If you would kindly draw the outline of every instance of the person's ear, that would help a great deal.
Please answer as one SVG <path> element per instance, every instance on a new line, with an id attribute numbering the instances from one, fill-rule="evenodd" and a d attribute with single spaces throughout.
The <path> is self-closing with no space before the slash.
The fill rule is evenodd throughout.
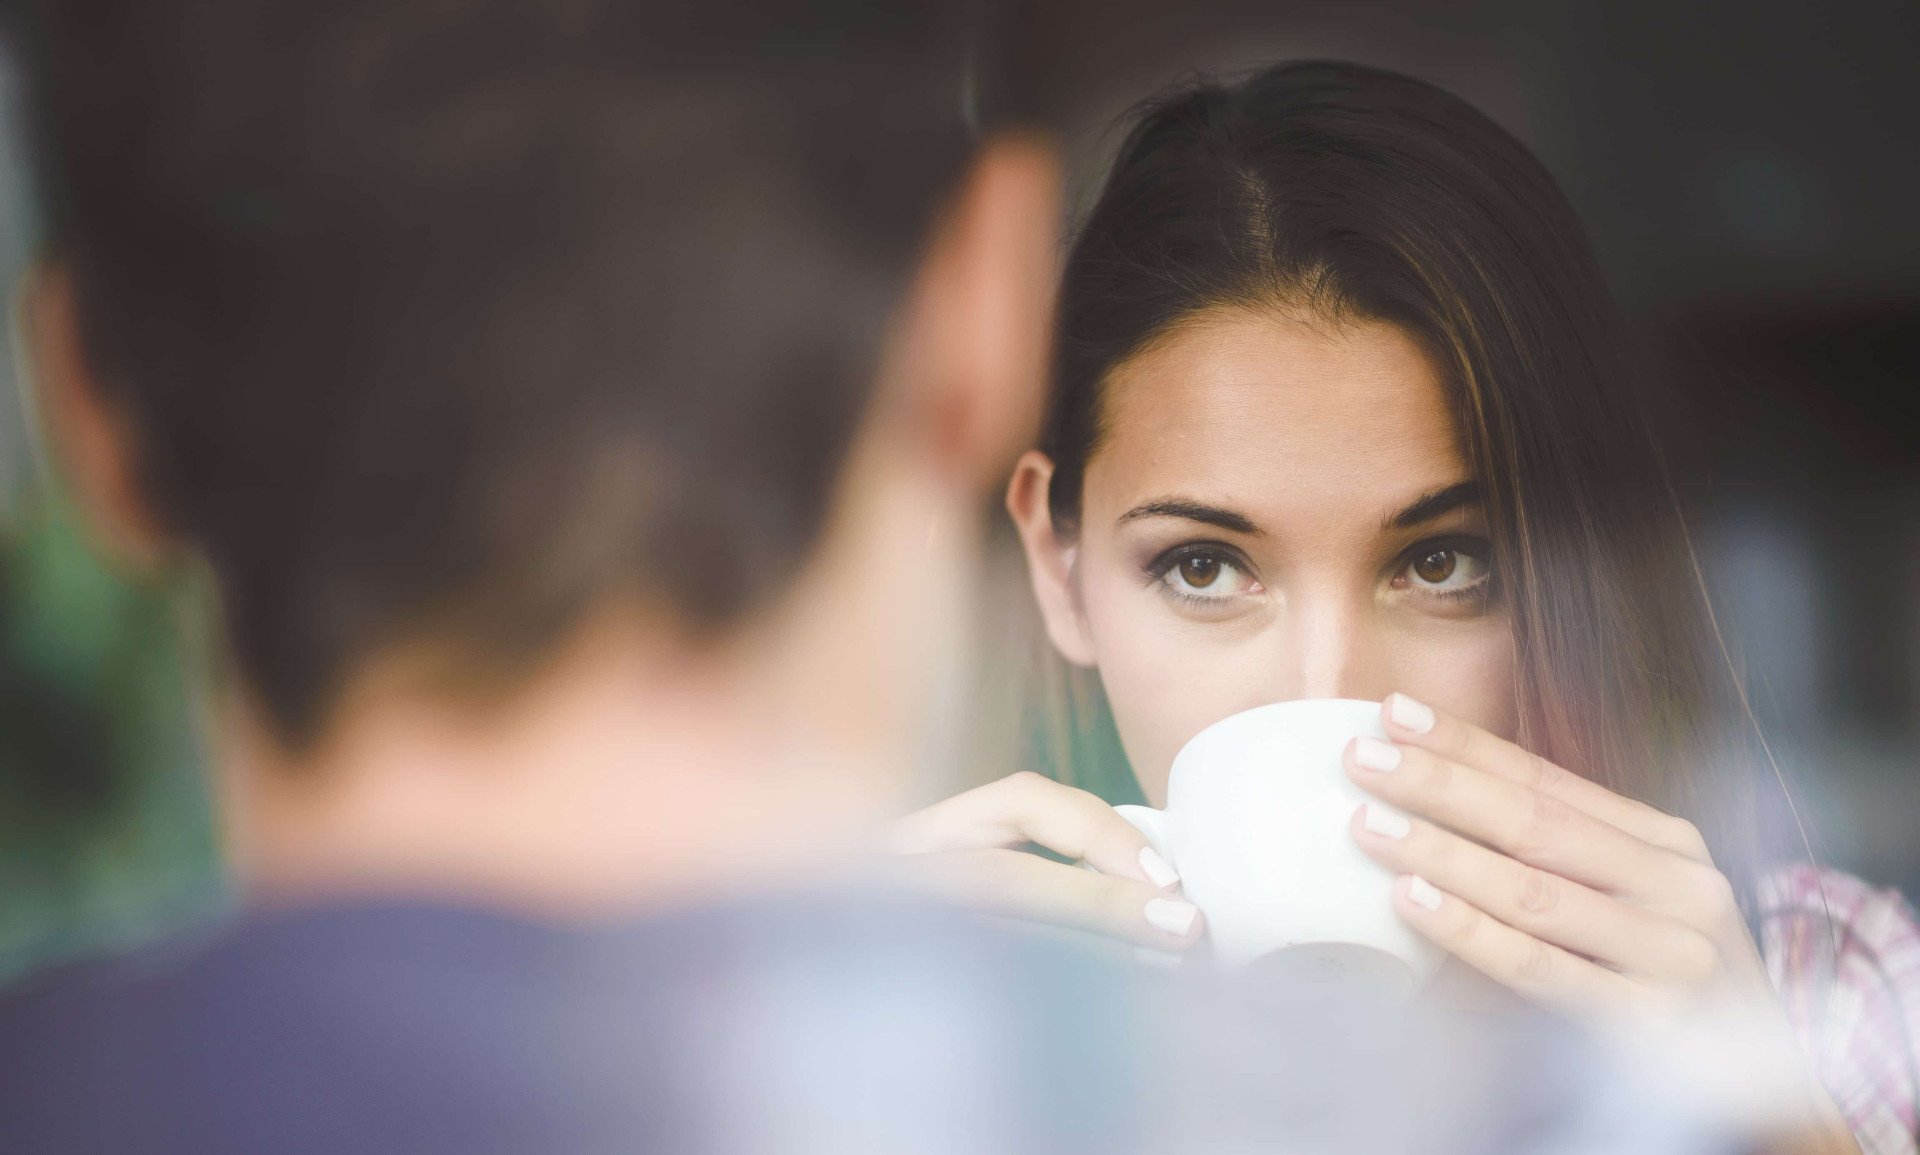
<path id="1" fill-rule="evenodd" d="M 1093 666 L 1095 659 L 1091 638 L 1074 587 L 1075 543 L 1063 536 L 1051 513 L 1049 495 L 1055 467 L 1051 459 L 1039 451 L 1028 451 L 1018 461 L 1006 492 L 1006 505 L 1019 534 L 1028 565 L 1033 590 L 1052 643 L 1066 660 L 1080 666 Z"/>
<path id="2" fill-rule="evenodd" d="M 980 488 L 996 485 L 1008 460 L 1029 442 L 1045 378 L 1058 261 L 1061 177 L 1057 150 L 1041 137 L 1015 134 L 990 140 L 980 151 L 962 185 L 936 223 L 910 302 L 890 377 L 906 386 L 908 410 L 923 420 L 926 447 L 943 464 Z"/>
<path id="3" fill-rule="evenodd" d="M 31 381 L 53 456 L 81 515 L 104 550 L 115 559 L 143 567 L 158 562 L 168 553 L 171 544 L 141 486 L 137 432 L 129 414 L 105 396 L 87 361 L 71 277 L 59 264 L 40 262 L 28 271 L 21 286 L 19 332 L 24 344 Z"/>
<path id="4" fill-rule="evenodd" d="M 765 657 L 759 693 L 770 718 L 785 718 L 842 766 L 866 765 L 894 779 L 905 766 L 947 785 L 964 744 L 959 740 L 985 525 L 983 498 L 1001 487 L 1010 461 L 1031 442 L 1045 377 L 1060 235 L 1060 176 L 1056 151 L 1041 138 L 1007 134 L 987 141 L 933 219 L 910 284 L 890 319 L 869 409 L 847 454 L 830 515 L 811 560 L 751 651 Z"/>

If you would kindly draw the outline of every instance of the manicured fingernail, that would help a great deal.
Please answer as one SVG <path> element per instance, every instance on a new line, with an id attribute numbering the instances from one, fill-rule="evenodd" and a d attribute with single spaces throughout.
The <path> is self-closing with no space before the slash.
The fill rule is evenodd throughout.
<path id="1" fill-rule="evenodd" d="M 1437 911 L 1440 907 L 1443 897 L 1440 891 L 1424 879 L 1416 875 L 1411 877 L 1407 896 L 1411 902 L 1430 911 Z"/>
<path id="2" fill-rule="evenodd" d="M 1198 907 L 1186 902 L 1165 898 L 1155 898 L 1147 902 L 1144 911 L 1145 918 L 1150 925 L 1168 934 L 1183 938 L 1191 932 L 1199 913 Z"/>
<path id="3" fill-rule="evenodd" d="M 1144 847 L 1139 854 L 1139 862 L 1144 873 L 1150 882 L 1163 889 L 1173 885 L 1179 881 L 1179 874 L 1166 859 L 1151 847 Z"/>
<path id="4" fill-rule="evenodd" d="M 1410 732 L 1424 734 L 1431 730 L 1435 723 L 1435 716 L 1431 708 L 1403 694 L 1393 693 L 1387 700 L 1387 713 L 1390 720 L 1397 726 Z"/>
<path id="5" fill-rule="evenodd" d="M 1367 804 L 1362 826 L 1368 832 L 1390 839 L 1404 838 L 1411 830 L 1410 821 L 1403 815 L 1386 809 L 1376 804 Z"/>
<path id="6" fill-rule="evenodd" d="M 1354 749 L 1354 760 L 1359 766 L 1376 771 L 1385 772 L 1395 770 L 1402 760 L 1402 752 L 1391 743 L 1369 736 L 1361 736 L 1356 739 Z"/>

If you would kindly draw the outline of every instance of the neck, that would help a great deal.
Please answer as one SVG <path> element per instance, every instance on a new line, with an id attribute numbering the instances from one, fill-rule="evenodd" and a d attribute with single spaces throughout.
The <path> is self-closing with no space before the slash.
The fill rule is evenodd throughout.
<path id="1" fill-rule="evenodd" d="M 377 669 L 356 680 L 319 741 L 293 752 L 275 742 L 246 701 L 229 702 L 221 762 L 229 839 L 242 884 L 256 900 L 274 901 L 357 893 L 414 893 L 561 915 L 606 916 L 689 900 L 800 885 L 835 871 L 893 799 L 882 761 L 835 750 L 776 709 L 755 688 L 763 681 L 724 654 L 660 643 L 661 632 L 603 620 L 584 630 L 509 698 L 481 708 L 409 691 L 407 679 Z"/>

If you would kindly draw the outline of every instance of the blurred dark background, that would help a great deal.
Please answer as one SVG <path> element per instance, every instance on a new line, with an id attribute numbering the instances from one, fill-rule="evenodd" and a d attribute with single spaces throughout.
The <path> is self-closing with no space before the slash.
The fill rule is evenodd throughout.
<path id="1" fill-rule="evenodd" d="M 1017 5 L 996 16 L 981 55 L 993 85 L 955 98 L 1043 114 L 1067 135 L 1082 203 L 1118 135 L 1112 122 L 1142 95 L 1199 70 L 1228 71 L 1279 58 L 1344 57 L 1400 69 L 1445 85 L 1483 107 L 1537 150 L 1585 215 L 1611 277 L 1666 362 L 1648 390 L 1698 518 L 1701 553 L 1763 719 L 1824 860 L 1920 894 L 1920 717 L 1920 345 L 1920 4 L 1898 0 L 1673 4 L 1646 0 L 1248 3 L 1126 3 Z M 23 672 L 4 685 L 58 684 L 70 710 L 115 735 L 110 771 L 47 766 L 0 727 L 0 977 L 40 959 L 127 934 L 216 897 L 209 828 L 193 778 L 177 633 L 141 624 L 175 591 L 143 590 L 86 567 L 39 477 L 29 415 L 10 356 L 0 403 L 0 513 L 6 520 L 8 634 L 42 639 L 0 656 Z M 35 236 L 13 150 L 0 155 L 0 276 L 15 281 Z M 158 815 L 182 832 L 166 839 L 140 833 Z M 93 658 L 77 662 L 46 638 L 66 638 Z M 35 671 L 66 662 L 52 683 Z"/>

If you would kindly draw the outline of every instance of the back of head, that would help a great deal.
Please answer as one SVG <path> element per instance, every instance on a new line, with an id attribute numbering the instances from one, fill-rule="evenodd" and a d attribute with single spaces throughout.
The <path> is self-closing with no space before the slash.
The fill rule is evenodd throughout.
<path id="1" fill-rule="evenodd" d="M 311 734 L 355 659 L 377 648 L 427 637 L 457 639 L 475 656 L 517 662 L 538 653 L 592 605 L 624 592 L 650 600 L 696 630 L 727 626 L 783 581 L 809 546 L 872 377 L 881 331 L 935 206 L 970 151 L 960 105 L 962 37 L 942 5 L 738 0 L 667 6 L 604 0 L 333 0 L 287 3 L 52 0 L 21 5 L 16 28 L 53 256 L 71 278 L 89 371 L 136 431 L 140 482 L 165 528 L 211 561 L 239 671 L 287 738 Z"/>

